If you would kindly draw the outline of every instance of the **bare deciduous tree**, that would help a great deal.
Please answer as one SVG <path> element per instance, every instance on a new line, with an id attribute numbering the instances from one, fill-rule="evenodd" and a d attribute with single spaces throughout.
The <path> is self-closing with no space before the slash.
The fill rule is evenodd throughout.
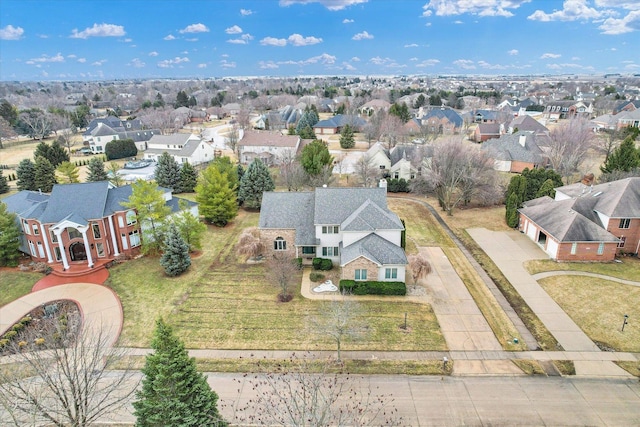
<path id="1" fill-rule="evenodd" d="M 380 170 L 380 169 L 373 164 L 368 154 L 363 154 L 357 161 L 355 165 L 355 174 L 361 184 L 365 187 L 375 187 Z"/>
<path id="2" fill-rule="evenodd" d="M 278 297 L 279 301 L 284 302 L 289 302 L 293 297 L 292 292 L 292 287 L 297 281 L 299 284 L 298 266 L 295 262 L 295 260 L 283 252 L 277 252 L 267 261 L 266 272 L 266 277 L 268 281 L 278 287 L 280 290 Z"/>
<path id="3" fill-rule="evenodd" d="M 138 384 L 134 378 L 135 372 L 129 366 L 122 369 L 126 354 L 123 349 L 113 348 L 112 337 L 108 330 L 101 325 L 84 324 L 80 332 L 70 326 L 74 318 L 70 315 L 65 326 L 58 319 L 43 330 L 23 335 L 20 342 L 10 345 L 12 356 L 22 368 L 14 370 L 0 369 L 0 406 L 5 410 L 0 413 L 0 423 L 23 425 L 27 423 L 61 426 L 71 425 L 80 427 L 94 424 L 97 420 L 126 405 Z M 114 363 L 119 363 L 118 371 L 112 371 Z M 30 377 L 24 379 L 25 373 Z"/>
<path id="4" fill-rule="evenodd" d="M 431 265 L 426 256 L 422 253 L 417 254 L 409 256 L 408 259 L 411 272 L 414 283 L 418 284 L 417 283 L 420 279 L 424 279 L 427 275 L 431 273 L 432 269 Z"/>
<path id="5" fill-rule="evenodd" d="M 371 389 L 364 378 L 342 373 L 342 369 L 336 370 L 336 365 L 334 360 L 318 361 L 294 356 L 273 370 L 264 374 L 256 374 L 246 378 L 249 388 L 255 391 L 255 399 L 251 399 L 245 406 L 236 409 L 233 424 L 300 426 L 348 426 L 361 427 L 375 425 L 403 425 L 402 420 L 393 404 L 393 397 Z M 238 380 L 239 390 L 248 386 L 243 381 Z"/>
<path id="6" fill-rule="evenodd" d="M 262 254 L 264 247 L 260 239 L 260 235 L 259 231 L 257 227 L 251 227 L 246 229 L 240 234 L 237 249 L 238 254 L 247 256 L 251 259 L 255 259 Z"/>
<path id="7" fill-rule="evenodd" d="M 30 134 L 34 139 L 41 140 L 48 136 L 52 130 L 52 121 L 49 113 L 46 113 L 40 110 L 34 109 L 20 113 L 19 118 L 26 124 L 30 130 Z"/>
<path id="8" fill-rule="evenodd" d="M 159 129 L 164 135 L 175 133 L 175 124 L 172 115 L 173 108 L 169 107 L 162 108 L 145 111 L 145 113 L 138 116 L 144 126 L 150 129 Z"/>
<path id="9" fill-rule="evenodd" d="M 313 333 L 327 336 L 333 340 L 337 347 L 337 360 L 341 361 L 341 353 L 342 345 L 345 340 L 356 340 L 361 338 L 367 331 L 367 327 L 363 319 L 364 313 L 361 307 L 356 301 L 349 299 L 347 295 L 342 295 L 339 299 L 324 303 L 318 315 L 310 318 L 309 325 L 309 333 Z"/>
<path id="10" fill-rule="evenodd" d="M 233 153 L 237 155 L 239 161 L 240 157 L 239 148 L 238 144 L 240 139 L 240 135 L 238 125 L 233 124 L 227 134 L 226 138 L 226 142 L 227 146 L 231 149 Z"/>
<path id="11" fill-rule="evenodd" d="M 247 103 L 243 103 L 236 117 L 238 124 L 241 129 L 246 130 L 250 128 L 251 105 Z"/>
<path id="12" fill-rule="evenodd" d="M 16 137 L 17 135 L 13 129 L 8 121 L 2 117 L 0 117 L 0 149 L 3 149 L 3 140 Z"/>
<path id="13" fill-rule="evenodd" d="M 387 141 L 387 147 L 390 151 L 399 141 L 404 135 L 404 124 L 400 118 L 395 115 L 391 114 L 386 114 L 382 119 L 380 123 L 379 131 L 380 139 Z"/>
<path id="14" fill-rule="evenodd" d="M 552 168 L 562 176 L 568 185 L 570 178 L 578 169 L 587 156 L 589 149 L 593 147 L 594 134 L 586 118 L 578 117 L 574 117 L 566 122 L 557 126 L 550 132 L 549 145 L 548 150 L 546 154 L 549 159 Z"/>

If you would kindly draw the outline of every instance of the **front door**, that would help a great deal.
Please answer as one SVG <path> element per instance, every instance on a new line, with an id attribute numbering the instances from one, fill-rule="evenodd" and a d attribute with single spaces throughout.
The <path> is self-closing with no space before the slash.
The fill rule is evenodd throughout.
<path id="1" fill-rule="evenodd" d="M 71 261 L 82 261 L 87 260 L 87 256 L 84 245 L 82 242 L 73 242 L 69 247 L 70 257 Z"/>

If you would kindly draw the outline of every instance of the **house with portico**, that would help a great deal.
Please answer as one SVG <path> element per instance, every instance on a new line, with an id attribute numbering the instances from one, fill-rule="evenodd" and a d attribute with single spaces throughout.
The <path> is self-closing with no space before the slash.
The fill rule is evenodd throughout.
<path id="1" fill-rule="evenodd" d="M 282 251 L 294 258 L 310 259 L 315 257 L 328 258 L 336 265 L 341 267 L 341 278 L 354 280 L 405 281 L 407 259 L 401 244 L 401 235 L 404 228 L 398 216 L 387 208 L 386 188 L 329 188 L 323 187 L 311 192 L 264 192 L 259 223 L 260 237 L 268 255 Z"/>
<path id="2" fill-rule="evenodd" d="M 124 205 L 132 194 L 131 186 L 115 187 L 107 181 L 85 183 L 55 185 L 50 194 L 25 190 L 4 199 L 9 212 L 15 213 L 22 232 L 20 250 L 31 257 L 36 262 L 42 262 L 51 266 L 55 272 L 67 272 L 71 267 L 89 269 L 103 266 L 121 255 L 129 257 L 138 254 L 141 244 L 141 229 L 135 210 L 128 208 Z M 181 209 L 178 199 L 173 197 L 170 190 L 163 188 L 165 201 L 173 213 Z M 197 214 L 197 204 L 186 201 L 189 210 Z"/>

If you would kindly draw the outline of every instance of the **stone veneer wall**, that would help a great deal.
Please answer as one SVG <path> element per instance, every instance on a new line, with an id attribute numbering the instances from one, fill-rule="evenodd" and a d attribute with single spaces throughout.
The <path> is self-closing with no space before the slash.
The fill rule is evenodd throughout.
<path id="1" fill-rule="evenodd" d="M 296 249 L 294 244 L 295 240 L 295 229 L 260 229 L 260 238 L 265 250 L 265 255 L 271 255 L 277 252 L 284 252 L 292 258 L 296 258 Z M 286 242 L 286 251 L 274 251 L 274 242 L 277 237 L 282 237 Z"/>

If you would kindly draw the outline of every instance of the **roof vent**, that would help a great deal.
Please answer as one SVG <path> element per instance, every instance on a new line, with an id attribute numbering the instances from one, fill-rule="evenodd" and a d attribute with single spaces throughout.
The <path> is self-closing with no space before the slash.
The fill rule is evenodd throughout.
<path id="1" fill-rule="evenodd" d="M 595 193 L 594 192 L 593 197 L 597 197 L 602 194 L 602 191 L 599 191 Z"/>

